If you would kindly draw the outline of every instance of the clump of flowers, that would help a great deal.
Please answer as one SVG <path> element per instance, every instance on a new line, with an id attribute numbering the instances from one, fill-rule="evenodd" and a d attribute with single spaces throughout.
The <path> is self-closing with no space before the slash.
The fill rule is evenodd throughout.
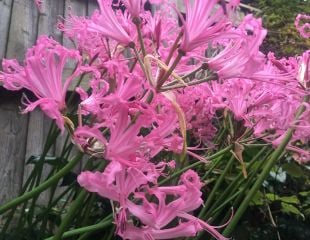
<path id="1" fill-rule="evenodd" d="M 103 171 L 87 171 L 79 174 L 78 183 L 89 192 L 94 192 L 113 201 L 116 233 L 124 239 L 172 239 L 195 236 L 204 229 L 217 239 L 226 239 L 217 229 L 193 214 L 203 204 L 202 193 L 203 183 L 195 170 L 187 170 L 181 176 L 179 181 L 171 185 L 162 186 L 159 182 L 185 163 L 184 155 L 194 156 L 197 161 L 208 161 L 192 151 L 207 147 L 218 149 L 212 142 L 219 126 L 216 121 L 228 113 L 248 131 L 253 139 L 261 139 L 275 147 L 279 145 L 287 129 L 293 126 L 296 130 L 286 148 L 295 152 L 299 162 L 309 162 L 310 154 L 300 146 L 310 140 L 309 115 L 309 106 L 303 99 L 309 95 L 309 51 L 295 58 L 277 59 L 271 52 L 267 56 L 258 50 L 267 33 L 260 20 L 249 14 L 238 24 L 232 21 L 239 1 L 230 1 L 228 5 L 222 1 L 184 0 L 186 19 L 166 1 L 153 1 L 157 6 L 155 12 L 144 11 L 144 0 L 113 2 L 109 0 L 98 0 L 99 8 L 90 18 L 73 16 L 58 25 L 65 35 L 76 43 L 77 49 L 68 49 L 46 36 L 40 37 L 36 45 L 27 52 L 24 64 L 20 65 L 16 60 L 3 60 L 3 70 L 0 74 L 0 80 L 6 88 L 13 91 L 25 88 L 31 91 L 37 99 L 32 102 L 25 96 L 23 102 L 25 114 L 39 106 L 48 117 L 54 119 L 61 130 L 68 128 L 74 143 L 85 153 L 109 163 Z M 79 120 L 75 127 L 67 117 L 66 93 L 70 85 L 82 74 L 88 74 L 88 80 L 74 89 L 80 97 L 77 113 Z M 76 62 L 76 68 L 69 77 L 63 77 L 65 66 L 69 59 Z M 296 109 L 303 104 L 305 108 L 297 122 L 295 118 Z M 196 146 L 188 146 L 187 133 L 192 136 Z M 167 160 L 162 153 L 181 157 Z M 126 10 L 111 8 L 124 3 Z M 305 35 L 304 26 L 300 31 Z M 180 15 L 180 26 L 177 19 Z"/>

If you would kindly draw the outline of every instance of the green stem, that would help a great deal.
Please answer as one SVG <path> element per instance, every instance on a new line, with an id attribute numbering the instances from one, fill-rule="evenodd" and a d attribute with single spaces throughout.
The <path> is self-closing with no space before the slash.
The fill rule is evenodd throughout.
<path id="1" fill-rule="evenodd" d="M 248 188 L 250 184 L 255 177 L 261 166 L 263 165 L 264 161 L 261 161 L 261 162 L 258 167 L 254 169 L 254 171 L 250 173 L 247 179 L 243 179 L 240 184 L 232 184 L 236 181 L 233 181 L 230 185 L 234 186 L 233 187 L 229 193 L 233 193 L 232 196 L 223 193 L 222 195 L 226 196 L 225 198 L 220 201 L 218 201 L 219 199 L 214 203 L 205 216 L 204 219 L 207 219 L 209 224 L 211 224 L 217 220 L 217 219 L 221 214 L 224 208 L 229 202 L 235 198 L 236 198 L 233 205 L 233 207 L 238 200 L 238 199 L 242 198 L 243 195 Z M 225 224 L 229 219 L 231 215 L 231 211 L 228 211 L 225 216 L 225 218 L 221 217 L 222 220 L 220 225 Z M 246 182 L 245 186 L 239 190 L 237 192 L 238 186 L 244 182 Z M 197 240 L 201 239 L 204 233 L 202 232 L 200 233 L 199 233 L 196 239 Z M 241 171 L 238 176 L 243 177 L 243 173 Z M 254 164 L 254 160 L 258 160 L 256 159 L 258 158 L 254 157 L 252 161 Z M 218 204 L 221 204 L 218 208 Z M 271 152 L 268 152 L 268 156 L 269 154 Z M 214 210 L 215 207 L 217 207 L 216 209 Z"/>
<path id="2" fill-rule="evenodd" d="M 108 234 L 107 240 L 112 240 L 115 232 L 115 225 L 110 231 L 109 236 Z"/>
<path id="3" fill-rule="evenodd" d="M 261 169 L 267 161 L 269 159 L 264 159 L 264 160 L 260 162 L 259 166 L 257 166 L 254 170 L 249 176 L 246 180 L 246 181 L 245 185 L 243 185 L 237 197 L 234 201 L 232 205 L 233 209 L 236 209 L 238 205 L 239 204 L 249 188 L 253 182 L 256 177 L 257 179 L 257 174 Z M 231 213 L 228 212 L 222 219 L 220 223 L 220 225 L 227 223 L 228 220 L 230 219 Z M 214 217 L 215 220 L 220 214 L 220 212 L 217 212 Z M 270 155 L 268 154 L 272 151 L 269 151 L 267 155 Z"/>
<path id="4" fill-rule="evenodd" d="M 210 205 L 213 200 L 218 189 L 222 183 L 224 179 L 225 178 L 227 173 L 231 167 L 235 159 L 233 155 L 232 155 L 225 168 L 224 167 L 224 171 L 220 174 L 220 176 L 216 182 L 216 183 L 208 197 L 206 202 L 205 203 L 203 208 L 200 212 L 198 216 L 198 218 L 202 218 L 205 214 L 207 210 L 210 206 Z"/>
<path id="5" fill-rule="evenodd" d="M 238 195 L 234 196 L 235 197 L 237 196 L 232 205 L 233 207 L 237 205 L 240 201 L 248 188 L 251 184 L 257 175 L 257 173 L 261 168 L 263 165 L 265 161 L 261 161 L 257 167 L 250 173 L 247 179 L 244 179 L 231 190 L 230 193 L 232 193 L 236 192 L 239 187 L 239 185 L 243 184 L 245 181 L 245 185 L 238 191 Z M 220 214 L 220 212 L 217 212 L 220 210 L 219 207 L 214 210 L 214 208 L 209 209 L 213 212 L 208 212 L 207 215 L 206 219 L 207 218 L 211 216 L 215 220 Z M 231 214 L 228 212 L 224 218 L 223 224 L 224 224 L 227 218 L 228 220 Z M 220 202 L 216 204 L 214 204 L 214 207 L 218 205 Z M 272 151 L 268 151 L 268 155 Z M 241 178 L 243 176 L 242 172 L 241 174 Z M 225 201 L 226 204 L 229 202 Z M 224 207 L 222 203 L 222 208 Z M 229 195 L 226 197 L 229 198 Z M 231 200 L 234 198 L 230 198 Z M 220 201 L 223 202 L 224 200 Z"/>
<path id="6" fill-rule="evenodd" d="M 174 53 L 177 48 L 178 48 L 179 42 L 183 35 L 183 34 L 182 30 L 178 35 L 175 41 L 174 42 L 174 43 L 169 52 L 167 59 L 165 60 L 165 64 L 168 65 L 169 65 L 169 64 Z"/>
<path id="7" fill-rule="evenodd" d="M 94 193 L 92 193 L 88 199 L 86 201 L 86 206 L 83 208 L 86 210 L 82 211 L 85 213 L 81 215 L 83 216 L 83 218 L 82 222 L 80 226 L 82 226 L 87 225 L 88 219 L 91 212 L 91 209 L 95 200 L 96 200 L 96 194 Z"/>
<path id="8" fill-rule="evenodd" d="M 219 211 L 219 210 L 223 209 L 226 205 L 227 204 L 233 199 L 237 196 L 243 191 L 241 190 L 240 190 L 236 192 L 232 195 L 227 198 L 226 199 L 224 202 L 215 209 L 212 211 L 212 215 L 213 215 Z"/>
<path id="9" fill-rule="evenodd" d="M 214 140 L 214 144 L 217 145 L 221 143 L 225 134 L 227 130 L 227 129 L 221 126 L 221 128 L 219 132 L 215 138 Z"/>
<path id="10" fill-rule="evenodd" d="M 222 159 L 222 156 L 219 157 L 219 158 L 215 160 L 213 164 L 206 172 L 202 178 L 201 176 L 201 180 L 206 180 L 207 178 L 220 163 Z"/>
<path id="11" fill-rule="evenodd" d="M 53 239 L 54 240 L 61 240 L 64 233 L 67 228 L 83 203 L 87 195 L 90 194 L 89 192 L 84 189 L 82 189 L 75 200 L 71 205 L 66 215 L 62 221 L 57 232 Z M 97 170 L 101 171 L 105 167 L 107 162 L 106 161 L 102 161 L 98 167 L 99 168 Z"/>
<path id="12" fill-rule="evenodd" d="M 160 91 L 161 88 L 164 83 L 169 77 L 180 61 L 181 59 L 185 54 L 182 52 L 180 50 L 177 56 L 172 64 L 169 68 L 167 72 L 163 75 L 163 77 L 159 79 L 156 87 L 157 91 Z"/>
<path id="13" fill-rule="evenodd" d="M 92 225 L 76 229 L 65 232 L 62 236 L 62 239 L 67 238 L 78 235 L 86 233 L 98 231 L 106 228 L 112 224 L 112 216 L 111 214 L 108 216 L 99 223 Z M 52 240 L 55 238 L 53 237 L 49 237 L 44 240 Z"/>
<path id="14" fill-rule="evenodd" d="M 229 224 L 225 229 L 223 232 L 224 237 L 225 236 L 229 236 L 233 231 L 236 226 L 243 215 L 252 199 L 261 186 L 264 180 L 265 180 L 272 168 L 276 163 L 279 158 L 285 149 L 292 137 L 294 130 L 293 126 L 287 130 L 287 131 L 283 139 L 280 144 L 273 153 L 270 158 L 267 162 L 258 178 L 248 193 L 235 214 L 233 218 Z M 303 105 L 301 106 L 300 106 L 296 114 L 295 120 L 296 119 L 297 121 L 305 110 L 305 106 Z M 305 103 L 309 100 L 309 96 L 308 95 L 305 99 Z"/>
<path id="15" fill-rule="evenodd" d="M 141 50 L 143 55 L 143 59 L 146 55 L 146 52 L 144 43 L 141 29 L 141 22 L 139 18 L 139 21 L 134 21 L 135 24 L 137 29 L 139 42 L 140 42 Z"/>
<path id="16" fill-rule="evenodd" d="M 140 65 L 145 76 L 147 76 L 147 74 L 144 63 L 143 62 L 139 55 L 139 53 L 135 46 L 131 48 L 133 49 L 133 50 L 137 60 L 138 60 L 139 64 Z"/>
<path id="17" fill-rule="evenodd" d="M 38 214 L 39 215 L 48 215 L 48 212 L 55 206 L 59 203 L 59 202 L 68 192 L 73 191 L 73 187 L 75 184 L 75 182 L 74 182 L 70 184 L 63 192 L 58 195 L 58 197 L 53 200 L 54 201 L 50 203 L 43 211 Z M 35 222 L 34 221 L 34 225 L 43 220 L 41 218 L 37 218 Z M 42 228 L 41 231 L 43 232 Z M 45 216 L 44 220 L 46 218 Z"/>
<path id="18" fill-rule="evenodd" d="M 201 164 L 206 164 L 205 162 L 199 161 L 197 162 L 196 162 L 172 174 L 168 177 L 159 182 L 159 185 L 162 185 L 175 178 L 182 174 L 184 172 L 190 169 L 192 169 L 200 165 Z M 211 161 L 211 160 L 215 159 L 229 151 L 232 147 L 231 145 L 227 147 L 208 157 L 207 156 L 207 160 Z"/>
<path id="19" fill-rule="evenodd" d="M 210 214 L 210 211 L 213 211 L 216 206 L 217 206 L 225 200 L 223 199 L 227 199 L 228 196 L 229 198 L 229 194 L 235 192 L 236 190 L 243 181 L 245 180 L 242 172 L 241 171 L 227 187 L 226 187 L 224 192 L 220 195 L 212 206 L 209 210 L 206 215 L 208 217 L 206 217 L 207 219 Z M 268 147 L 264 147 L 254 156 L 247 167 L 249 169 L 251 169 L 254 164 L 265 152 L 267 148 Z M 242 180 L 241 182 L 239 181 Z"/>
<path id="20" fill-rule="evenodd" d="M 182 79 L 186 80 L 185 79 L 195 75 L 196 73 L 203 69 L 203 70 L 207 70 L 208 68 L 207 69 L 207 65 L 206 63 L 202 63 L 199 67 L 195 69 L 191 72 L 183 76 L 182 75 Z"/>
<path id="21" fill-rule="evenodd" d="M 165 60 L 165 64 L 168 65 L 169 65 L 170 62 L 172 57 L 173 57 L 174 52 L 176 51 L 179 45 L 179 42 L 182 36 L 183 36 L 183 32 L 181 31 L 178 35 L 174 42 L 174 43 L 170 49 L 167 59 Z M 161 79 L 164 75 L 165 74 L 165 70 L 164 69 L 160 69 L 160 71 L 157 79 Z"/>
<path id="22" fill-rule="evenodd" d="M 8 210 L 36 196 L 48 188 L 73 169 L 75 165 L 79 162 L 83 155 L 83 153 L 80 153 L 66 165 L 58 172 L 52 177 L 46 180 L 46 181 L 42 183 L 31 191 L 24 194 L 19 197 L 16 198 L 0 207 L 0 215 L 7 211 Z"/>
<path id="23" fill-rule="evenodd" d="M 216 75 L 212 75 L 206 78 L 194 81 L 188 82 L 185 84 L 187 85 L 183 84 L 179 84 L 167 86 L 165 85 L 159 90 L 162 92 L 175 89 L 184 88 L 190 86 L 196 85 L 212 80 L 216 80 L 217 78 L 217 76 Z"/>
<path id="24" fill-rule="evenodd" d="M 80 208 L 84 201 L 84 200 L 88 193 L 85 189 L 82 189 L 78 196 L 72 204 L 69 209 L 59 228 L 56 233 L 56 235 L 51 239 L 56 240 L 61 240 L 65 231 L 72 220 L 78 209 L 79 208 Z"/>

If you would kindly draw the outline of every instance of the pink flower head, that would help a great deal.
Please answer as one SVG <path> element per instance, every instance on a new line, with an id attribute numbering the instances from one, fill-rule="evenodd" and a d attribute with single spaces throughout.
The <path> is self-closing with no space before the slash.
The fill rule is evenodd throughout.
<path id="1" fill-rule="evenodd" d="M 184 23 L 184 36 L 181 43 L 180 49 L 185 52 L 189 52 L 213 39 L 217 38 L 221 34 L 227 31 L 231 26 L 230 22 L 229 22 L 222 6 L 215 10 L 215 6 L 219 0 L 197 0 L 193 3 L 189 0 L 183 0 L 186 7 L 186 20 Z M 214 11 L 214 13 L 211 12 Z"/>
<path id="2" fill-rule="evenodd" d="M 129 224 L 126 225 L 125 231 L 119 233 L 124 239 L 174 239 L 180 237 L 194 236 L 203 229 L 209 231 L 212 235 L 218 239 L 226 239 L 216 231 L 214 227 L 211 226 L 199 219 L 187 213 L 197 209 L 202 204 L 201 193 L 200 189 L 202 185 L 196 172 L 189 170 L 181 176 L 180 184 L 178 186 L 164 187 L 155 187 L 147 189 L 148 194 L 144 192 L 136 192 L 134 198 L 141 199 L 142 203 L 139 205 L 130 201 L 127 202 L 127 206 L 130 213 L 139 219 L 144 225 L 140 229 Z M 179 219 L 179 224 L 175 227 L 166 227 L 170 223 L 177 218 Z M 153 195 L 157 200 L 153 203 L 147 195 Z M 168 201 L 169 197 L 170 198 L 175 200 Z"/>
<path id="3" fill-rule="evenodd" d="M 93 15 L 90 21 L 85 21 L 87 30 L 91 32 L 94 32 L 99 34 L 103 36 L 104 37 L 110 38 L 115 40 L 121 44 L 127 45 L 132 42 L 133 42 L 133 38 L 131 38 L 124 28 L 120 23 L 111 6 L 111 1 L 103 0 L 98 0 L 99 8 L 100 6 L 100 13 L 99 14 L 97 10 Z"/>
<path id="4" fill-rule="evenodd" d="M 258 51 L 261 44 L 267 33 L 266 29 L 263 28 L 261 19 L 255 19 L 252 14 L 244 16 L 245 17 L 236 31 L 240 34 L 238 38 L 233 38 L 228 42 L 223 50 L 218 54 L 214 57 L 209 59 L 208 64 L 211 69 L 216 71 L 220 78 L 224 78 L 225 79 L 234 77 L 249 76 L 255 72 L 261 69 L 265 61 L 265 55 Z"/>
<path id="5" fill-rule="evenodd" d="M 297 29 L 302 37 L 308 39 L 306 38 L 310 38 L 310 15 L 302 14 L 298 14 L 295 21 L 295 25 L 296 29 Z M 301 21 L 305 21 L 307 23 L 302 24 L 301 25 Z"/>
<path id="6" fill-rule="evenodd" d="M 148 181 L 153 179 L 152 178 L 144 174 L 139 170 L 131 167 L 127 168 L 118 162 L 114 162 L 109 163 L 104 172 L 95 172 L 95 173 L 87 171 L 81 173 L 78 177 L 78 181 L 81 186 L 85 188 L 89 191 L 98 193 L 100 196 L 105 197 L 118 202 L 124 203 L 125 199 L 127 199 L 129 195 L 142 185 L 147 184 Z"/>
<path id="7" fill-rule="evenodd" d="M 64 83 L 63 82 L 62 77 L 65 66 L 69 59 L 75 59 L 79 64 L 81 58 L 78 52 L 74 50 L 70 50 L 65 48 L 55 41 L 45 36 L 41 36 L 37 41 L 37 44 L 28 50 L 26 56 L 24 67 L 18 64 L 17 60 L 8 60 L 4 59 L 2 63 L 3 67 L 3 72 L 0 73 L 0 78 L 6 89 L 16 91 L 25 88 L 31 91 L 39 99 L 31 103 L 27 98 L 24 102 L 26 108 L 22 111 L 25 113 L 31 111 L 38 106 L 44 111 L 46 115 L 55 120 L 59 128 L 62 130 L 64 129 L 64 121 L 61 112 L 65 107 L 65 100 L 66 92 L 73 78 L 78 74 L 78 70 L 66 79 Z"/>
<path id="8" fill-rule="evenodd" d="M 142 158 L 138 158 L 139 154 L 138 150 L 141 144 L 142 136 L 138 136 L 141 128 L 147 126 L 150 122 L 145 122 L 145 118 L 144 113 L 140 115 L 135 123 L 131 121 L 128 107 L 124 105 L 120 104 L 112 108 L 110 114 L 111 114 L 112 122 L 108 123 L 110 130 L 110 138 L 107 144 L 105 154 L 105 158 L 111 161 L 117 161 L 128 167 L 135 167 L 139 168 L 145 163 L 146 159 Z"/>

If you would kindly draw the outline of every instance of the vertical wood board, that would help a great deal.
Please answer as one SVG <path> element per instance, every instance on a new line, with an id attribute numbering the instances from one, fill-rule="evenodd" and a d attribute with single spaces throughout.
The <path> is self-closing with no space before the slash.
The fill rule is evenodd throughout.
<path id="1" fill-rule="evenodd" d="M 0 99 L 6 99 L 1 101 L 0 102 L 0 171 L 0 204 L 1 204 L 17 196 L 20 190 L 22 180 L 27 134 L 28 116 L 20 114 L 19 105 L 19 99 L 10 97 L 2 89 L 0 92 Z"/>
<path id="2" fill-rule="evenodd" d="M 11 10 L 12 4 L 12 0 L 1 0 L 0 3 L 0 65 L 1 63 L 1 59 L 5 57 L 6 48 L 7 42 L 8 34 L 10 23 Z M 0 68 L 1 70 L 1 66 Z"/>

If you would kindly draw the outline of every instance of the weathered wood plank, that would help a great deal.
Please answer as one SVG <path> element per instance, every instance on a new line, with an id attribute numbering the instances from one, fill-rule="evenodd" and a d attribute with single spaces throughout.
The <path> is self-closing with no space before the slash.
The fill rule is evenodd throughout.
<path id="1" fill-rule="evenodd" d="M 23 182 L 25 182 L 28 178 L 33 168 L 34 168 L 32 164 L 30 165 L 26 165 L 26 163 L 31 156 L 37 156 L 41 154 L 42 152 L 44 141 L 44 137 L 43 133 L 44 129 L 44 118 L 43 114 L 41 110 L 37 108 L 32 112 L 29 115 L 29 122 L 27 127 L 28 129 L 27 140 L 26 145 L 25 162 L 23 178 Z"/>
<path id="2" fill-rule="evenodd" d="M 26 144 L 26 151 L 24 160 L 23 179 L 23 184 L 26 182 L 34 168 L 34 164 L 26 164 L 28 160 L 31 156 L 39 156 L 42 154 L 44 146 L 47 136 L 47 128 L 49 128 L 50 119 L 46 120 L 47 118 L 41 110 L 38 108 L 29 114 L 29 122 L 27 127 L 28 129 L 26 139 L 27 139 Z M 49 197 L 49 193 L 50 192 L 46 191 L 39 195 L 39 203 L 44 204 L 48 201 Z M 45 179 L 50 171 L 50 165 L 43 165 L 42 175 L 41 180 Z M 50 155 L 54 155 L 54 149 L 52 148 L 49 153 Z"/>
<path id="3" fill-rule="evenodd" d="M 9 29 L 10 21 L 11 10 L 12 0 L 4 0 L 0 1 L 0 62 L 1 64 L 1 60 L 5 55 L 7 42 L 8 34 Z M 1 70 L 1 66 L 0 68 Z"/>
<path id="4" fill-rule="evenodd" d="M 23 173 L 23 167 L 24 163 L 27 133 L 28 116 L 20 114 L 19 108 L 20 96 L 13 95 L 2 89 L 0 89 L 0 147 L 1 145 L 0 152 L 0 204 L 1 204 L 17 196 L 21 188 L 21 185 Z"/>
<path id="5" fill-rule="evenodd" d="M 38 31 L 38 36 L 42 35 L 46 35 L 50 36 L 54 39 L 59 42 L 62 42 L 62 34 L 57 28 L 57 23 L 59 16 L 64 16 L 64 0 L 55 0 L 51 1 L 44 1 L 43 5 L 42 6 L 41 13 L 39 14 Z"/>
<path id="6" fill-rule="evenodd" d="M 10 28 L 9 32 L 8 43 L 6 53 L 6 58 L 16 58 L 21 61 L 23 60 L 27 48 L 31 47 L 35 42 L 37 34 L 37 28 L 38 12 L 35 6 L 34 1 L 14 0 L 12 8 L 12 12 Z"/>
<path id="7" fill-rule="evenodd" d="M 12 102 L 8 101 L 9 98 L 2 97 L 2 102 L 1 125 L 2 123 L 1 129 L 4 137 L 1 137 L 1 141 L 5 141 L 1 145 L 1 149 L 2 153 L 0 158 L 2 162 L 1 166 L 7 166 L 0 170 L 4 171 L 0 175 L 5 177 L 0 183 L 8 185 L 1 186 L 1 192 L 0 197 L 2 201 L 8 200 L 17 194 L 20 190 L 22 185 L 24 161 L 26 149 L 28 116 L 22 115 L 18 112 L 18 107 L 20 104 L 20 98 Z M 27 48 L 31 47 L 34 43 L 37 35 L 37 18 L 38 14 L 33 1 L 16 0 L 12 2 L 11 19 L 7 41 L 6 56 L 8 58 L 16 58 L 20 61 L 23 60 Z M 6 160 L 10 163 L 5 164 Z"/>

